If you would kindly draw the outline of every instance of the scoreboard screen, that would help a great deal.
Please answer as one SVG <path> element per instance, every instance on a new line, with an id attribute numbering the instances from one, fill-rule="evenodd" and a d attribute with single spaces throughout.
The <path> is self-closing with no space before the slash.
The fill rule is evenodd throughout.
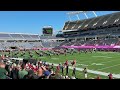
<path id="1" fill-rule="evenodd" d="M 53 33 L 53 28 L 43 28 L 43 34 L 46 35 L 52 35 Z"/>

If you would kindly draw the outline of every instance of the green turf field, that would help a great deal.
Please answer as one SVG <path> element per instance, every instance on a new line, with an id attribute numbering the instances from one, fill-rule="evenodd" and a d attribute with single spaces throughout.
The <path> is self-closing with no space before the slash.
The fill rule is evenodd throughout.
<path id="1" fill-rule="evenodd" d="M 55 56 L 50 56 L 52 57 L 46 56 L 41 57 L 38 55 L 34 53 L 36 52 L 32 51 L 31 53 L 33 54 L 33 58 L 37 59 L 38 60 L 40 59 L 48 62 L 56 64 L 63 63 L 67 60 L 70 60 L 68 61 L 76 59 L 77 62 L 76 67 L 78 68 L 82 68 L 86 67 L 90 70 L 93 70 L 88 73 L 88 78 L 95 78 L 98 74 L 99 73 L 95 73 L 98 72 L 109 73 L 111 72 L 113 74 L 118 75 L 119 78 L 120 76 L 119 77 L 120 71 L 120 53 L 116 52 L 102 52 L 86 53 L 87 54 L 83 53 L 74 53 L 73 55 L 69 54 L 68 53 L 65 57 L 65 55 Z M 17 54 L 18 57 L 30 58 L 29 53 L 27 52 L 25 52 L 25 55 L 21 56 L 21 53 Z M 84 79 L 84 76 L 82 71 L 77 71 L 77 77 L 83 79 Z M 107 79 L 108 77 L 105 75 L 99 74 L 101 78 L 103 79 Z M 72 72 L 72 71 L 70 68 L 70 76 Z M 42 51 L 37 51 L 40 52 Z M 47 50 L 46 52 L 48 53 Z M 7 54 L 9 53 L 4 53 Z M 14 53 L 13 54 L 14 56 Z"/>
<path id="2" fill-rule="evenodd" d="M 50 58 L 46 57 L 42 57 L 42 59 L 52 63 L 62 63 L 66 61 L 64 60 L 72 60 L 76 59 L 77 63 L 77 65 L 75 65 L 79 68 L 83 68 L 86 67 L 91 70 L 95 71 L 99 71 L 108 73 L 112 72 L 110 73 L 119 74 L 120 72 L 120 53 L 112 52 L 97 52 L 95 53 L 86 53 L 88 54 L 82 53 L 83 54 L 76 53 L 73 55 L 69 54 L 66 56 L 62 55 L 58 57 L 59 56 L 53 56 Z M 89 77 L 94 77 L 97 75 L 92 74 L 88 74 Z M 109 78 L 107 77 L 102 75 L 101 77 L 104 78 Z M 81 74 L 83 73 L 78 73 Z M 81 76 L 80 74 L 79 76 Z"/>

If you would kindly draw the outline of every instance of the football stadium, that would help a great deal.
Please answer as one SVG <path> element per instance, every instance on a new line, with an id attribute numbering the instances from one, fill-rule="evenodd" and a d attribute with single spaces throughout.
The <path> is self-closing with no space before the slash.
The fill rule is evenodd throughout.
<path id="1" fill-rule="evenodd" d="M 49 26 L 44 26 L 41 31 L 43 35 L 37 34 L 33 34 L 25 33 L 16 33 L 0 32 L 0 79 L 120 79 L 120 12 L 115 12 L 103 15 L 98 16 L 95 11 L 73 11 L 75 12 L 71 12 L 65 13 L 69 16 L 69 20 L 64 22 L 63 25 L 62 30 L 61 30 L 56 34 L 54 34 L 54 27 L 47 25 Z M 79 14 L 84 14 L 86 18 L 84 19 L 80 19 L 78 15 Z M 90 13 L 89 12 L 93 13 L 94 17 L 90 18 L 88 17 L 87 13 Z M 77 20 L 71 20 L 71 15 L 75 15 L 77 18 Z"/>

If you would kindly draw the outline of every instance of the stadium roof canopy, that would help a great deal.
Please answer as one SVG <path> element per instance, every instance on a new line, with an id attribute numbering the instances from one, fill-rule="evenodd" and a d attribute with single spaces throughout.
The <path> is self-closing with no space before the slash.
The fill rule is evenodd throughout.
<path id="1" fill-rule="evenodd" d="M 35 34 L 27 33 L 16 33 L 4 32 L 0 32 L 0 34 L 20 34 L 31 35 L 37 35 L 39 34 Z"/>
<path id="2" fill-rule="evenodd" d="M 97 13 L 96 15 L 95 11 L 71 11 L 73 12 L 68 12 L 67 15 L 69 15 L 70 22 L 71 21 L 71 17 L 70 16 L 72 15 L 76 15 L 78 19 L 79 21 L 80 19 L 79 17 L 78 14 L 83 13 L 87 19 L 89 18 L 86 13 L 88 12 L 92 12 L 95 16 L 96 17 L 97 17 Z"/>
<path id="3" fill-rule="evenodd" d="M 12 33 L 0 32 L 0 40 L 40 40 L 40 38 L 38 34 L 33 34 L 19 33 Z"/>

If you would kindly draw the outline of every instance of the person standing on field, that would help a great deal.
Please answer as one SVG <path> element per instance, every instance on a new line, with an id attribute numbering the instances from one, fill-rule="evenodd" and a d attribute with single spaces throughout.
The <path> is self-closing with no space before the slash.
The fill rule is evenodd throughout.
<path id="1" fill-rule="evenodd" d="M 72 77 L 73 75 L 76 79 L 76 68 L 74 66 L 73 68 Z"/>
<path id="2" fill-rule="evenodd" d="M 111 72 L 108 76 L 110 78 L 108 79 L 113 79 L 113 76 Z"/>
<path id="3" fill-rule="evenodd" d="M 61 65 L 62 76 L 63 74 L 64 76 L 64 65 L 65 64 Z"/>
<path id="4" fill-rule="evenodd" d="M 85 79 L 87 79 L 87 75 L 88 71 L 87 73 L 87 68 L 84 68 L 83 73 L 84 73 Z"/>

